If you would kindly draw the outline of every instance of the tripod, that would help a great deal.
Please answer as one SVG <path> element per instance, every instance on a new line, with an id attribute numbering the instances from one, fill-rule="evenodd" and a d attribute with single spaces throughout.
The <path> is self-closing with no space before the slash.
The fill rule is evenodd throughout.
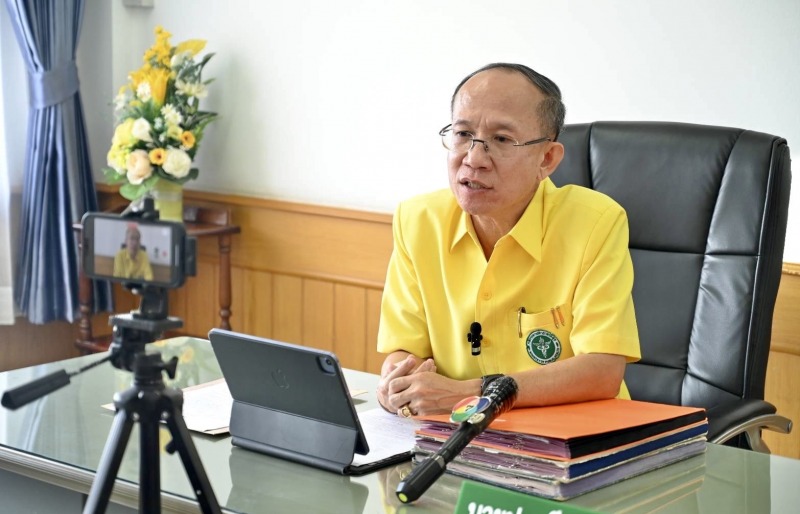
<path id="1" fill-rule="evenodd" d="M 203 514 L 221 513 L 219 505 L 182 416 L 183 395 L 180 390 L 165 387 L 162 372 L 174 377 L 178 359 L 174 358 L 165 364 L 160 353 L 145 353 L 144 345 L 154 340 L 154 335 L 183 325 L 179 318 L 144 319 L 131 315 L 121 315 L 110 318 L 114 327 L 110 361 L 115 367 L 134 371 L 133 387 L 114 395 L 114 404 L 117 410 L 100 462 L 97 473 L 84 508 L 84 514 L 104 512 L 108 504 L 118 470 L 134 424 L 138 421 L 140 429 L 139 513 L 157 513 L 161 510 L 159 443 L 159 420 L 164 419 L 173 439 L 166 448 L 169 453 L 178 452 Z"/>

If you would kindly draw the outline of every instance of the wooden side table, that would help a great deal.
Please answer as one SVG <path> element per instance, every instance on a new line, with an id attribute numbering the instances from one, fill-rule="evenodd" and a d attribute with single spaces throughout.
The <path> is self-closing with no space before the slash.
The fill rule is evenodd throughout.
<path id="1" fill-rule="evenodd" d="M 232 297 L 231 288 L 231 264 L 230 260 L 231 236 L 241 232 L 240 226 L 232 224 L 231 209 L 200 206 L 185 205 L 183 215 L 187 236 L 198 238 L 216 236 L 218 240 L 219 256 L 219 282 L 220 328 L 231 329 L 230 321 Z M 84 275 L 81 264 L 79 267 L 79 338 L 74 344 L 84 353 L 104 352 L 108 349 L 110 341 L 95 338 L 92 332 L 93 289 L 91 279 Z M 74 223 L 73 228 L 78 235 L 78 243 L 80 249 L 82 227 L 81 223 Z M 121 206 L 116 212 L 120 212 L 126 206 Z"/>

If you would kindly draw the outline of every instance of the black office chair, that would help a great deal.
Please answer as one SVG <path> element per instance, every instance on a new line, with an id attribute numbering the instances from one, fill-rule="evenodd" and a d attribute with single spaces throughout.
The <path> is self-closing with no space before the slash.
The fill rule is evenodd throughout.
<path id="1" fill-rule="evenodd" d="M 635 272 L 633 294 L 642 352 L 642 361 L 627 366 L 625 379 L 633 399 L 706 408 L 709 421 L 709 441 L 770 452 L 760 437 L 763 427 L 789 434 L 792 422 L 776 413 L 776 407 L 763 400 L 773 312 L 781 273 L 791 178 L 789 149 L 784 139 L 767 134 L 731 128 L 675 123 L 637 122 L 600 122 L 567 126 L 559 139 L 565 145 L 566 157 L 551 178 L 557 185 L 577 184 L 603 192 L 621 204 L 629 217 L 631 254 Z"/>

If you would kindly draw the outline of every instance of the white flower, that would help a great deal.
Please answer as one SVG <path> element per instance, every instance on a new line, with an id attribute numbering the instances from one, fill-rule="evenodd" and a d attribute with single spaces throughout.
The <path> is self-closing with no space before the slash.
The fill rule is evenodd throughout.
<path id="1" fill-rule="evenodd" d="M 177 53 L 171 58 L 170 63 L 170 68 L 175 69 L 176 69 L 182 64 L 183 60 L 183 54 L 181 53 Z"/>
<path id="2" fill-rule="evenodd" d="M 190 57 L 190 52 L 180 52 L 182 53 L 177 53 L 171 58 L 170 62 L 170 66 L 173 70 L 178 68 L 184 64 L 188 57 Z"/>
<path id="3" fill-rule="evenodd" d="M 180 125 L 183 120 L 181 113 L 171 104 L 167 104 L 162 107 L 161 112 L 168 125 Z"/>
<path id="4" fill-rule="evenodd" d="M 131 152 L 127 159 L 127 171 L 126 175 L 128 180 L 131 184 L 138 185 L 151 176 L 153 169 L 150 163 L 148 153 L 144 150 L 139 149 Z"/>
<path id="5" fill-rule="evenodd" d="M 114 107 L 115 111 L 121 111 L 127 105 L 128 99 L 127 95 L 121 92 L 115 97 L 114 102 Z"/>
<path id="6" fill-rule="evenodd" d="M 147 120 L 143 118 L 138 118 L 133 123 L 131 132 L 134 137 L 142 141 L 149 142 L 153 142 L 152 138 L 150 134 L 151 126 Z"/>
<path id="7" fill-rule="evenodd" d="M 157 117 L 154 121 L 154 128 L 157 130 L 161 130 L 164 126 L 164 122 L 163 118 L 159 117 Z"/>
<path id="8" fill-rule="evenodd" d="M 168 125 L 165 133 L 167 137 L 176 140 L 180 140 L 183 130 L 180 126 L 176 125 Z"/>
<path id="9" fill-rule="evenodd" d="M 177 178 L 183 178 L 189 173 L 192 161 L 187 153 L 180 149 L 168 148 L 166 152 L 166 156 L 165 161 L 162 165 L 163 170 L 169 174 Z"/>
<path id="10" fill-rule="evenodd" d="M 185 82 L 181 80 L 178 80 L 174 83 L 178 93 L 191 97 L 196 97 L 201 99 L 206 97 L 208 93 L 205 85 L 199 82 Z"/>
<path id="11" fill-rule="evenodd" d="M 141 101 L 146 102 L 151 99 L 151 90 L 149 82 L 141 82 L 137 88 L 136 93 L 137 96 Z"/>

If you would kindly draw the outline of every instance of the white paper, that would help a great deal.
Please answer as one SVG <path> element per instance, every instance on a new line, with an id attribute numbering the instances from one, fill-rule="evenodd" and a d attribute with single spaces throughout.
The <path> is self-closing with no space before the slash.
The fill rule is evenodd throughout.
<path id="1" fill-rule="evenodd" d="M 228 431 L 233 400 L 225 379 L 219 379 L 214 381 L 183 389 L 184 402 L 183 407 L 183 415 L 186 425 L 189 430 L 210 434 L 222 434 Z"/>
<path id="2" fill-rule="evenodd" d="M 411 451 L 415 443 L 415 430 L 418 426 L 414 420 L 398 416 L 379 407 L 358 413 L 359 419 L 370 449 L 367 455 L 355 454 L 351 465 L 357 466 L 377 462 L 404 453 Z"/>
<path id="3" fill-rule="evenodd" d="M 233 400 L 225 379 L 224 378 L 183 389 L 184 402 L 183 407 L 183 416 L 188 429 L 194 431 L 215 435 L 228 433 Z M 349 390 L 351 397 L 366 394 L 367 390 Z M 414 444 L 412 423 L 411 436 L 411 443 L 405 451 L 409 451 Z M 368 444 L 373 447 L 368 437 Z M 398 417 L 385 413 L 390 417 Z M 384 430 L 380 426 L 378 430 Z"/>

